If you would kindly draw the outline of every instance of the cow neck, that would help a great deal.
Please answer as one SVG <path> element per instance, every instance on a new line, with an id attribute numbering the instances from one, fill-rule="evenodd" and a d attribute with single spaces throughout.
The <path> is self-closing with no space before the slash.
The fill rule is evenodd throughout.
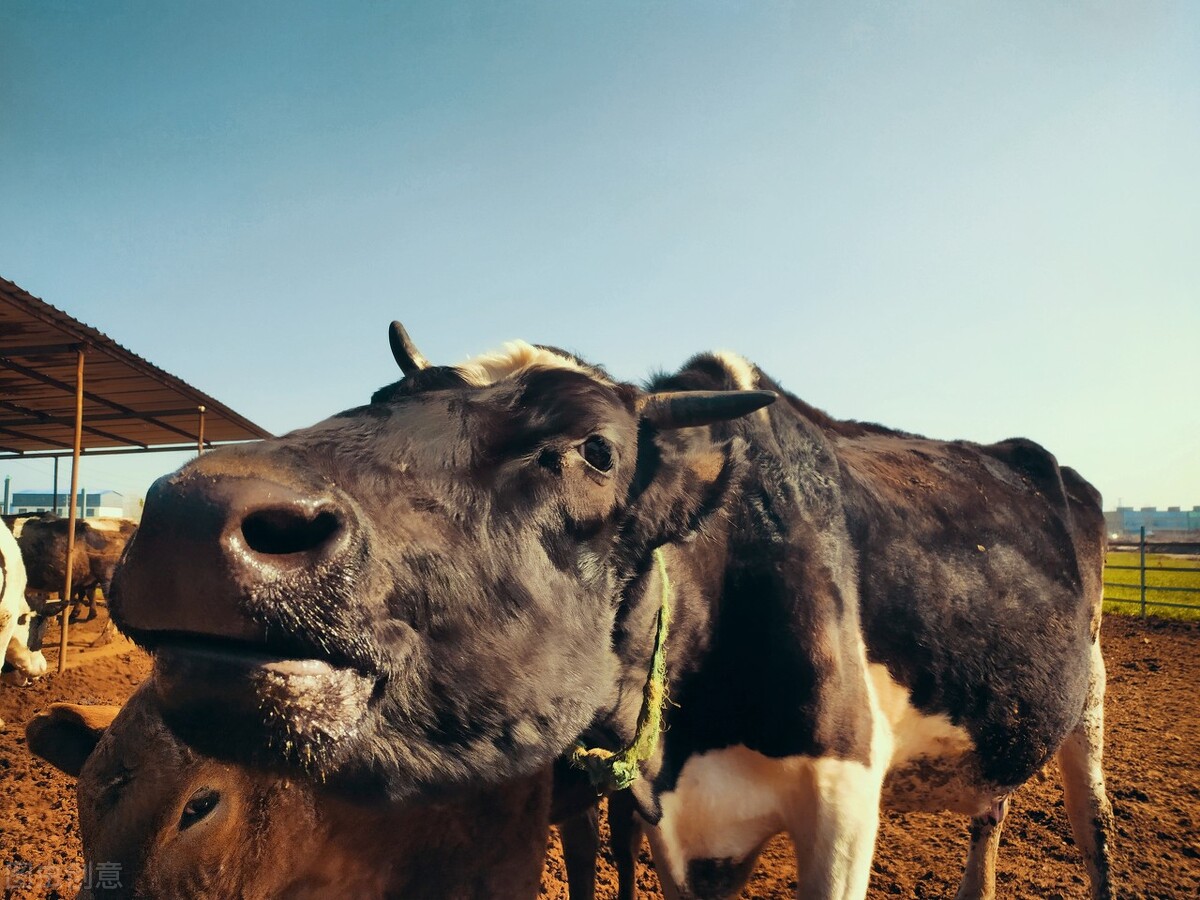
<path id="1" fill-rule="evenodd" d="M 661 729 L 662 708 L 666 697 L 666 643 L 671 612 L 671 584 L 662 548 L 654 550 L 654 559 L 659 572 L 661 587 L 661 596 L 653 649 L 634 736 L 627 746 L 616 752 L 597 747 L 588 749 L 581 741 L 576 743 L 571 758 L 573 765 L 587 772 L 594 786 L 608 790 L 621 790 L 629 788 L 641 774 L 640 764 L 651 758 L 656 750 Z"/>

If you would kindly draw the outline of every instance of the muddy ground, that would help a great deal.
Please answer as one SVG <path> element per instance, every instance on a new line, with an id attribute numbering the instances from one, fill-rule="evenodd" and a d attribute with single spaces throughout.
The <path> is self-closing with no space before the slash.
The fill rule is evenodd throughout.
<path id="1" fill-rule="evenodd" d="M 1200 639 L 1200 624 L 1109 617 L 1104 624 L 1104 647 L 1109 673 L 1107 777 L 1118 829 L 1116 876 L 1122 898 L 1200 898 Z M 19 900 L 74 896 L 62 882 L 78 882 L 82 868 L 76 822 L 73 781 L 27 754 L 22 727 L 35 711 L 57 700 L 113 704 L 127 697 L 149 668 L 142 654 L 113 645 L 104 656 L 23 690 L 0 685 L 0 715 L 9 725 L 0 735 L 0 879 L 4 897 Z M 1004 832 L 999 867 L 1000 897 L 1071 900 L 1088 897 L 1085 876 L 1071 839 L 1053 766 L 1044 780 L 1028 785 L 1015 796 Z M 967 845 L 966 820 L 953 816 L 906 814 L 885 816 L 873 870 L 870 897 L 953 898 Z M 743 898 L 761 900 L 794 897 L 795 879 L 790 843 L 781 837 L 769 845 Z M 552 842 L 541 896 L 547 900 L 567 900 L 564 871 L 556 842 Z M 639 869 L 639 897 L 659 897 L 657 880 L 645 848 Z M 605 860 L 599 873 L 601 899 L 615 897 L 615 874 Z M 99 622 L 80 628 L 71 644 L 84 648 L 96 635 Z"/>

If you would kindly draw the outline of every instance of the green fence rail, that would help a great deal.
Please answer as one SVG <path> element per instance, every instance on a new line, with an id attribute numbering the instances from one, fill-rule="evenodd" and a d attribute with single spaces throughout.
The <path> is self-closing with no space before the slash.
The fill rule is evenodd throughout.
<path id="1" fill-rule="evenodd" d="M 1120 564 L 1106 561 L 1105 569 L 1106 579 L 1110 571 L 1135 571 L 1139 573 L 1137 582 L 1124 582 L 1104 581 L 1105 594 L 1103 599 L 1107 602 L 1139 606 L 1141 617 L 1145 618 L 1148 606 L 1200 611 L 1200 603 L 1173 602 L 1161 598 L 1157 595 L 1200 595 L 1200 565 L 1182 566 L 1154 564 L 1147 566 L 1147 552 L 1159 558 L 1164 554 L 1200 557 L 1200 542 L 1147 543 L 1145 528 L 1141 527 L 1137 542 L 1110 541 L 1109 552 L 1125 555 L 1136 552 L 1138 556 L 1138 565 Z M 1110 588 L 1136 592 L 1137 597 L 1116 597 L 1109 595 Z M 1163 584 L 1159 573 L 1167 573 L 1167 580 L 1192 581 L 1192 584 Z M 1148 601 L 1147 592 L 1152 595 Z M 1184 575 L 1191 578 L 1176 577 Z"/>

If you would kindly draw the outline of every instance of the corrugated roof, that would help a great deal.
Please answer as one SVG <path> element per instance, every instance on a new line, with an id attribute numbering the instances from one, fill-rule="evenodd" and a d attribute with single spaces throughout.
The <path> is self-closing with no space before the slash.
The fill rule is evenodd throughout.
<path id="1" fill-rule="evenodd" d="M 200 407 L 204 407 L 204 445 L 266 438 L 272 435 L 223 404 L 116 343 L 106 335 L 32 295 L 6 279 L 0 278 L 0 458 L 71 455 L 74 431 L 77 350 L 85 348 L 83 446 L 89 455 L 126 450 L 196 449 L 199 437 Z"/>

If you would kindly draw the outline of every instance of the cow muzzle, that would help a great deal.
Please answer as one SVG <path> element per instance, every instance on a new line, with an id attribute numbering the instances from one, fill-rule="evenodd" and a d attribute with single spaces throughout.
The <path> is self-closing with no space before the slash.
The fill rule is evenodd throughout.
<path id="1" fill-rule="evenodd" d="M 362 531 L 349 503 L 332 491 L 310 488 L 298 477 L 248 475 L 244 464 L 221 473 L 207 459 L 155 483 L 148 495 L 142 522 L 114 576 L 111 607 L 117 626 L 155 654 L 155 682 L 165 717 L 192 733 L 181 735 L 199 747 L 212 732 L 245 744 L 303 746 L 344 738 L 361 720 L 381 675 L 362 628 L 352 621 L 345 591 L 364 546 Z"/>
<path id="2" fill-rule="evenodd" d="M 189 475 L 185 472 L 158 480 L 149 492 L 142 523 L 113 579 L 113 613 L 118 625 L 136 637 L 162 632 L 176 632 L 264 644 L 273 618 L 271 603 L 320 591 L 322 579 L 335 578 L 357 540 L 356 523 L 334 496 L 256 477 Z"/>

